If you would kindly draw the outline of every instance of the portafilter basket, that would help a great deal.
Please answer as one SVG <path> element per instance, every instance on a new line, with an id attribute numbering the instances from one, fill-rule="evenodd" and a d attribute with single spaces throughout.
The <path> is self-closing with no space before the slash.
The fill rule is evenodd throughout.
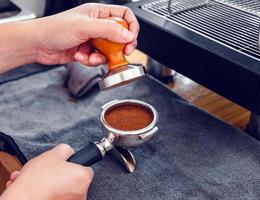
<path id="1" fill-rule="evenodd" d="M 111 101 L 102 106 L 102 111 L 100 115 L 100 120 L 107 133 L 106 137 L 96 142 L 89 142 L 87 146 L 83 148 L 74 154 L 73 156 L 67 161 L 86 166 L 90 166 L 99 161 L 108 153 L 109 153 L 116 157 L 126 168 L 128 172 L 132 172 L 135 170 L 136 164 L 134 157 L 130 150 L 131 149 L 143 144 L 151 139 L 153 135 L 157 132 L 158 128 L 156 125 L 159 117 L 157 112 L 154 107 L 147 103 L 139 100 L 131 99 L 126 99 L 122 100 L 117 100 Z M 105 117 L 107 112 L 123 105 L 133 105 L 141 107 L 149 111 L 152 116 L 152 120 L 150 124 L 143 128 L 136 130 L 127 131 L 125 130 L 120 130 L 113 127 L 107 122 Z"/>

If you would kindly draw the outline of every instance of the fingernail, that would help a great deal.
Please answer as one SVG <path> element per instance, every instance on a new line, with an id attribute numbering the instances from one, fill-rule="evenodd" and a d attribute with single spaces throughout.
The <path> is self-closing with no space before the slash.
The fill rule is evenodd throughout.
<path id="1" fill-rule="evenodd" d="M 122 36 L 123 40 L 124 40 L 129 42 L 133 40 L 134 38 L 134 37 L 133 33 L 132 33 L 126 29 L 124 27 Z"/>
<path id="2" fill-rule="evenodd" d="M 83 54 L 79 53 L 76 53 L 74 57 L 77 61 L 84 61 L 85 58 Z"/>

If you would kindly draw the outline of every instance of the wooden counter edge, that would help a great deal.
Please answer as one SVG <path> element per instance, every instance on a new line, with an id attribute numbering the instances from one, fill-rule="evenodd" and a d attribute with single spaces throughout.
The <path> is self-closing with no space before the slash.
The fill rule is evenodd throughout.
<path id="1" fill-rule="evenodd" d="M 5 189 L 5 185 L 7 181 L 8 181 L 10 176 L 12 172 L 17 171 L 19 171 L 22 167 L 22 165 L 16 157 L 12 155 L 2 151 L 0 151 L 0 195 Z"/>

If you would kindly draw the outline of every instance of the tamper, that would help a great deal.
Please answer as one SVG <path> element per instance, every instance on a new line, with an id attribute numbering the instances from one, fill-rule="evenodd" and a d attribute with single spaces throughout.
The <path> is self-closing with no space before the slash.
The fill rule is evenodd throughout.
<path id="1" fill-rule="evenodd" d="M 92 44 L 95 48 L 97 50 L 104 55 L 105 55 L 108 61 L 108 72 L 99 83 L 99 86 L 101 90 L 102 90 L 126 84 L 144 76 L 146 74 L 145 69 L 141 64 L 129 64 L 124 55 L 124 49 L 126 45 L 126 44 L 121 43 L 117 43 L 104 39 L 96 38 L 98 39 L 92 39 L 91 42 Z M 120 18 L 112 17 L 108 18 L 115 21 L 124 27 L 128 29 L 128 25 L 126 21 Z"/>

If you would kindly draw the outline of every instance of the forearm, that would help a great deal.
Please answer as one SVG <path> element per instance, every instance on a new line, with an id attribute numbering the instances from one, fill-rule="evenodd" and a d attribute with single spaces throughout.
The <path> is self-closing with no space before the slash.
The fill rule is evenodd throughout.
<path id="1" fill-rule="evenodd" d="M 35 48 L 35 39 L 37 35 L 37 31 L 35 31 L 36 27 L 32 20 L 25 22 L 21 22 L 6 24 L 1 24 L 0 27 L 0 74 L 20 66 L 26 64 L 34 62 L 37 55 L 37 52 Z"/>

